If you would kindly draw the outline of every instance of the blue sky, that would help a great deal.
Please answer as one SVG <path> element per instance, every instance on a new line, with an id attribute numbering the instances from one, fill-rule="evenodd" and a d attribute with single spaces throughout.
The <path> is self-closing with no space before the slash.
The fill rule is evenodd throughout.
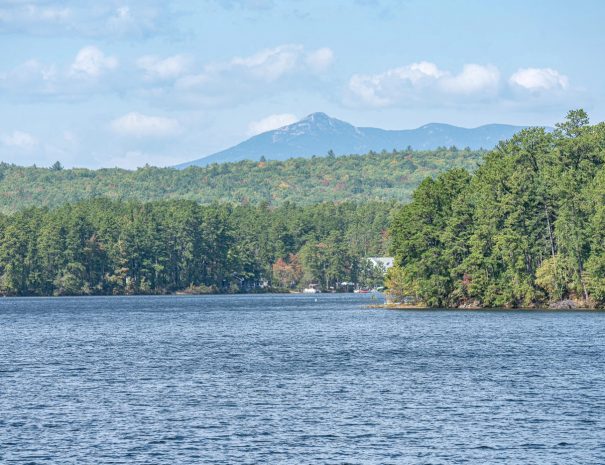
<path id="1" fill-rule="evenodd" d="M 65 166 L 134 168 L 148 164 L 166 166 L 198 158 L 232 145 L 256 133 L 286 124 L 318 110 L 356 125 L 398 129 L 417 127 L 430 122 L 443 122 L 469 127 L 490 123 L 553 125 L 571 108 L 585 107 L 594 122 L 605 120 L 605 88 L 603 84 L 605 39 L 605 2 L 594 0 L 562 1 L 432 0 L 180 0 L 176 1 L 140 0 L 0 0 L 0 160 L 16 164 L 47 166 L 59 159 Z"/>

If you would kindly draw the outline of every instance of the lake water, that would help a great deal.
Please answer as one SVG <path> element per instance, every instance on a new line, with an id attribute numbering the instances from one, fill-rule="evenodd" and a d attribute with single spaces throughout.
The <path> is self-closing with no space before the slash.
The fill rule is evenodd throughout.
<path id="1" fill-rule="evenodd" d="M 585 312 L 443 311 L 395 311 L 367 308 L 373 301 L 366 295 L 321 295 L 0 299 L 0 464 L 43 464 L 283 464 L 453 464 L 605 464 L 605 314 Z"/>

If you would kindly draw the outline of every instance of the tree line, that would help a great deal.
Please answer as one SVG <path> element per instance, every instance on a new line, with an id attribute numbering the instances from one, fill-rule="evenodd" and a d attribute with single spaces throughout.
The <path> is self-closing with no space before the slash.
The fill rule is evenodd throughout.
<path id="1" fill-rule="evenodd" d="M 195 293 L 224 292 L 252 292 L 298 289 L 312 283 L 328 290 L 337 290 L 343 281 L 374 285 L 382 281 L 382 274 L 368 265 L 365 257 L 384 254 L 388 244 L 387 230 L 391 214 L 398 207 L 394 202 L 344 203 L 340 204 L 326 203 L 303 207 L 287 202 L 280 207 L 220 204 L 202 205 L 190 200 L 175 200 L 151 202 L 121 201 L 100 198 L 64 205 L 57 208 L 33 207 L 8 215 L 0 215 L 0 295 L 30 296 L 71 295 L 157 294 L 181 291 Z"/>
<path id="2" fill-rule="evenodd" d="M 0 212 L 10 213 L 32 206 L 58 207 L 64 204 L 100 197 L 123 201 L 134 200 L 145 202 L 172 199 L 194 200 L 205 205 L 215 202 L 238 204 L 259 204 L 264 201 L 275 207 L 288 202 L 307 205 L 325 202 L 392 200 L 408 201 L 414 188 L 427 176 L 433 176 L 450 168 L 461 167 L 471 170 L 475 168 L 483 152 L 451 147 L 430 151 L 397 150 L 361 155 L 314 157 L 310 159 L 295 158 L 284 161 L 244 161 L 233 163 L 215 164 L 205 167 L 191 167 L 184 169 L 145 167 L 132 171 L 117 168 L 93 170 L 80 168 L 64 169 L 58 161 L 51 168 L 23 167 L 0 163 Z"/>
<path id="3" fill-rule="evenodd" d="M 605 123 L 591 125 L 584 110 L 574 110 L 552 132 L 542 128 L 526 129 L 487 154 L 479 168 L 472 174 L 463 169 L 453 169 L 433 179 L 425 179 L 413 194 L 412 200 L 395 215 L 390 231 L 396 266 L 389 272 L 388 285 L 395 296 L 412 298 L 431 306 L 526 307 L 547 305 L 569 299 L 587 307 L 604 307 L 605 298 Z"/>

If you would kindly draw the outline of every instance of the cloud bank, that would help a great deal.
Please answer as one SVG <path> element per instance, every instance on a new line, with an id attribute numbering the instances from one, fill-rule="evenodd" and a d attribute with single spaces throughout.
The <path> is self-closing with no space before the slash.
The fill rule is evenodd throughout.
<path id="1" fill-rule="evenodd" d="M 569 87 L 569 79 L 554 69 L 548 68 L 522 68 L 517 71 L 508 79 L 511 86 L 534 92 L 539 91 L 551 91 L 556 90 L 560 91 L 565 90 Z"/>
<path id="2" fill-rule="evenodd" d="M 358 105 L 373 107 L 405 106 L 419 104 L 437 104 L 444 105 L 458 103 L 492 102 L 508 98 L 510 93 L 520 89 L 534 92 L 539 91 L 550 92 L 567 90 L 569 86 L 568 78 L 552 68 L 522 68 L 512 74 L 508 80 L 508 90 L 501 81 L 501 73 L 495 66 L 488 64 L 464 64 L 461 71 L 457 72 L 441 69 L 433 62 L 423 61 L 395 68 L 376 74 L 354 74 L 349 80 L 347 89 L 349 102 Z"/>

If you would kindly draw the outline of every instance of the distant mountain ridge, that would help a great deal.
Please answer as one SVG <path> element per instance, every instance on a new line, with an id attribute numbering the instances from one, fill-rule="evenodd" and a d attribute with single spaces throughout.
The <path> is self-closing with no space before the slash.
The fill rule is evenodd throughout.
<path id="1" fill-rule="evenodd" d="M 331 149 L 336 155 L 359 154 L 380 150 L 404 149 L 409 146 L 416 150 L 431 150 L 441 147 L 455 146 L 459 148 L 468 147 L 472 149 L 491 149 L 500 141 L 510 138 L 525 127 L 499 124 L 489 124 L 474 128 L 464 128 L 446 124 L 436 123 L 427 124 L 416 129 L 404 130 L 388 130 L 365 127 L 357 127 L 343 121 L 330 117 L 324 113 L 318 112 L 310 115 L 295 123 L 257 135 L 233 147 L 196 160 L 178 165 L 177 169 L 189 166 L 205 166 L 209 164 L 250 160 L 257 161 L 263 156 L 268 160 L 284 160 L 295 157 L 325 156 Z"/>

